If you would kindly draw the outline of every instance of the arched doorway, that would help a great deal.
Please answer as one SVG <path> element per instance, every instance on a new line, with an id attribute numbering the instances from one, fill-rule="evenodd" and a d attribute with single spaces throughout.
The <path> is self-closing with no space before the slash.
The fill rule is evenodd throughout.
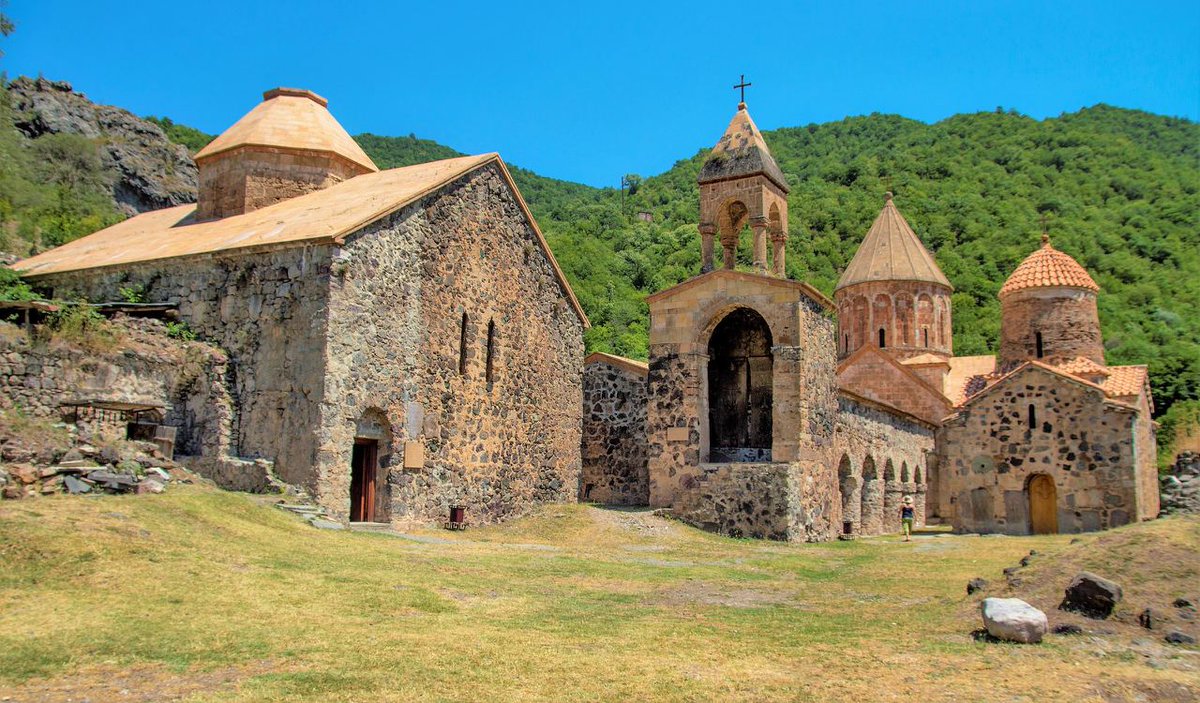
<path id="1" fill-rule="evenodd" d="M 728 314 L 714 329 L 708 345 L 708 381 L 710 462 L 750 462 L 771 460 L 773 399 L 772 394 L 773 373 L 772 336 L 767 323 L 757 312 L 746 308 L 738 308 Z"/>
<path id="2" fill-rule="evenodd" d="M 1030 531 L 1034 534 L 1058 534 L 1056 487 L 1053 480 L 1048 474 L 1036 474 L 1030 478 L 1027 487 L 1029 499 Z"/>
<path id="3" fill-rule="evenodd" d="M 842 507 L 842 534 L 849 535 L 859 533 L 860 509 L 860 500 L 856 476 L 854 476 L 850 458 L 843 453 L 840 461 L 838 471 L 840 496 Z"/>

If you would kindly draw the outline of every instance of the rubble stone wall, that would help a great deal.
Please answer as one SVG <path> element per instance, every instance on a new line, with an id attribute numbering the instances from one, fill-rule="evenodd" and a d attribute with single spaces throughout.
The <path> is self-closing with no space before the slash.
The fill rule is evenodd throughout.
<path id="1" fill-rule="evenodd" d="M 583 324 L 569 303 L 551 262 L 496 164 L 469 173 L 456 182 L 347 238 L 332 282 L 319 448 L 319 502 L 336 516 L 349 510 L 351 453 L 356 435 L 380 437 L 379 521 L 445 522 L 450 505 L 465 506 L 467 523 L 479 524 L 521 514 L 540 503 L 577 501 L 581 477 Z M 402 460 L 406 447 L 423 449 L 423 460 L 407 468 Z"/>
<path id="2" fill-rule="evenodd" d="M 1058 532 L 1073 533 L 1105 529 L 1157 517 L 1157 504 L 1152 514 L 1139 505 L 1139 487 L 1149 480 L 1138 474 L 1154 470 L 1136 455 L 1135 426 L 1139 415 L 1135 409 L 1106 400 L 1103 391 L 1031 365 L 988 391 L 948 420 L 939 431 L 939 510 L 959 531 L 1027 534 L 1031 531 L 1028 485 L 1034 475 L 1049 475 L 1055 486 Z"/>
<path id="3" fill-rule="evenodd" d="M 92 301 L 120 300 L 120 288 L 142 286 L 146 302 L 177 304 L 181 319 L 202 339 L 227 351 L 234 412 L 231 451 L 234 456 L 272 461 L 281 480 L 315 491 L 319 478 L 316 467 L 318 414 L 325 378 L 324 337 L 332 248 L 326 245 L 154 261 L 115 269 L 97 269 L 34 277 L 32 283 L 64 298 L 80 296 Z"/>
<path id="4" fill-rule="evenodd" d="M 935 427 L 907 414 L 898 413 L 884 405 L 843 394 L 838 399 L 838 423 L 835 435 L 835 452 L 838 457 L 838 481 L 843 520 L 850 522 L 850 535 L 893 534 L 901 529 L 900 509 L 905 495 L 914 499 L 915 525 L 924 525 L 929 475 L 928 457 L 935 448 Z M 845 532 L 844 526 L 839 525 L 839 532 Z"/>
<path id="5" fill-rule="evenodd" d="M 596 355 L 585 364 L 583 375 L 583 402 L 582 485 L 581 500 L 620 505 L 648 505 L 649 495 L 646 450 L 647 374 L 644 367 Z"/>
<path id="6" fill-rule="evenodd" d="M 1096 294 L 1089 291 L 1065 288 L 1032 288 L 1009 294 L 1001 302 L 1001 328 L 998 360 L 1000 372 L 1008 372 L 1024 361 L 1037 359 L 1049 364 L 1084 357 L 1102 365 L 1105 363 L 1103 342 L 1098 316 Z M 1042 357 L 1037 354 L 1037 333 L 1042 337 Z"/>
<path id="7" fill-rule="evenodd" d="M 243 147 L 203 159 L 199 165 L 199 195 L 196 217 L 201 220 L 225 217 L 250 212 L 275 203 L 334 185 L 362 173 L 365 169 L 346 160 L 323 153 L 264 147 Z"/>
<path id="8" fill-rule="evenodd" d="M 0 323 L 0 407 L 16 409 L 32 417 L 64 419 L 61 403 L 76 401 L 105 401 L 153 405 L 163 407 L 163 423 L 177 428 L 176 453 L 194 455 L 217 455 L 227 450 L 231 431 L 231 405 L 225 384 L 228 362 L 222 351 L 201 343 L 172 341 L 145 321 L 129 320 L 128 338 L 110 352 L 92 352 L 67 343 L 34 341 L 24 331 L 8 323 Z M 124 431 L 115 425 L 109 430 Z"/>

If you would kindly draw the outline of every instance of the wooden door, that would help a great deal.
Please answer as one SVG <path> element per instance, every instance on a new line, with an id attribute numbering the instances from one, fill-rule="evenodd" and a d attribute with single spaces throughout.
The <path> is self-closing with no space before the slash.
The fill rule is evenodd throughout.
<path id="1" fill-rule="evenodd" d="M 356 440 L 352 453 L 351 499 L 350 522 L 373 522 L 375 515 L 376 487 L 376 442 L 372 440 Z"/>
<path id="2" fill-rule="evenodd" d="M 1056 489 L 1052 478 L 1044 474 L 1039 474 L 1031 478 L 1027 489 L 1029 494 L 1031 530 L 1032 534 L 1054 534 L 1058 533 Z"/>

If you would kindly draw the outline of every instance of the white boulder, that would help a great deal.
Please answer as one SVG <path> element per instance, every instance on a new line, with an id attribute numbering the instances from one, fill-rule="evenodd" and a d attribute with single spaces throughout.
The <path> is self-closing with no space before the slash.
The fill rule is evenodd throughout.
<path id="1" fill-rule="evenodd" d="M 1045 614 L 1022 600 L 1014 598 L 985 598 L 981 606 L 982 619 L 989 634 L 998 639 L 1023 643 L 1036 643 L 1041 641 L 1048 629 L 1048 621 Z"/>

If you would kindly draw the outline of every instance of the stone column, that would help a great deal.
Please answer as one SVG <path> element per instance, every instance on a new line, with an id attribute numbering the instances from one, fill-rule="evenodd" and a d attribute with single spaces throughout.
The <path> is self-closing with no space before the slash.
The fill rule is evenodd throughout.
<path id="1" fill-rule="evenodd" d="M 861 493 L 860 534 L 865 535 L 872 535 L 881 533 L 881 514 L 883 507 L 883 492 L 882 487 L 883 481 L 879 479 L 864 479 Z"/>
<path id="2" fill-rule="evenodd" d="M 916 484 L 914 487 L 914 509 L 915 517 L 914 524 L 918 527 L 924 527 L 926 523 L 926 500 L 927 486 L 924 484 Z"/>
<path id="3" fill-rule="evenodd" d="M 900 513 L 904 492 L 904 484 L 894 480 L 885 482 L 885 490 L 882 527 L 882 534 L 891 534 L 900 530 Z"/>
<path id="4" fill-rule="evenodd" d="M 753 235 L 753 256 L 754 260 L 753 265 L 757 272 L 765 274 L 767 270 L 767 231 L 768 225 L 766 217 L 758 217 L 751 220 L 751 227 Z"/>
<path id="5" fill-rule="evenodd" d="M 786 278 L 785 259 L 785 247 L 787 236 L 785 232 L 772 232 L 771 239 L 773 246 L 773 255 L 772 270 L 775 276 L 782 278 Z"/>
<path id="6" fill-rule="evenodd" d="M 735 269 L 736 259 L 736 253 L 738 241 L 737 233 L 724 233 L 720 236 L 723 249 L 723 268 L 730 270 Z"/>
<path id="7" fill-rule="evenodd" d="M 714 267 L 714 239 L 716 232 L 716 226 L 710 223 L 700 223 L 698 228 L 701 236 L 702 244 L 702 260 L 701 273 L 706 273 L 712 271 Z"/>

